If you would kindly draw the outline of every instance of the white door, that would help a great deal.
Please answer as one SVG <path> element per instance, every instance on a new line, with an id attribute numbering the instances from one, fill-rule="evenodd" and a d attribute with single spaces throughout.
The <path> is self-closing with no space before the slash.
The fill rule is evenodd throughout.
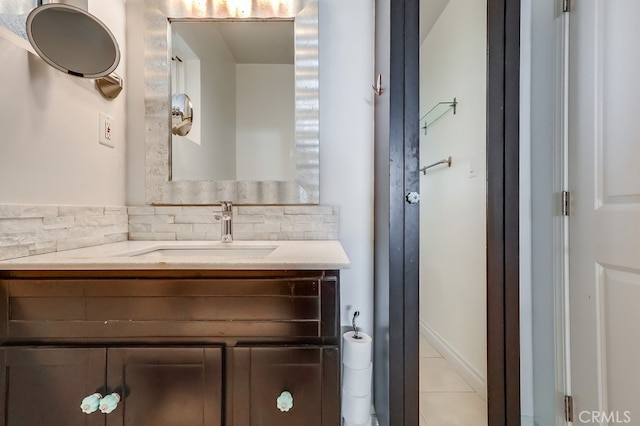
<path id="1" fill-rule="evenodd" d="M 572 197 L 570 216 L 570 275 L 572 392 L 574 399 L 574 424 L 623 424 L 640 425 L 640 0 L 573 0 L 570 16 L 569 137 L 569 185 Z"/>

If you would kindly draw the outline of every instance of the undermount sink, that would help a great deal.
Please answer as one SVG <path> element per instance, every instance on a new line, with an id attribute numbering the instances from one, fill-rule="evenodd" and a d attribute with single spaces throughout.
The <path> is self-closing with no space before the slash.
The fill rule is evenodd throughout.
<path id="1" fill-rule="evenodd" d="M 262 257 L 267 256 L 273 252 L 276 248 L 275 246 L 233 246 L 215 245 L 217 246 L 199 247 L 155 247 L 145 251 L 131 254 L 130 256 L 159 257 L 194 256 L 223 257 Z"/>

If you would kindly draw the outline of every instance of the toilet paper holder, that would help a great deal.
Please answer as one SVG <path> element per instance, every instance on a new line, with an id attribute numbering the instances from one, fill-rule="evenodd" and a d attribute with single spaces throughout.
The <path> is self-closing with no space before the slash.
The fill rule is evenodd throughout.
<path id="1" fill-rule="evenodd" d="M 353 338 L 356 339 L 362 339 L 362 336 L 359 335 L 358 328 L 356 325 L 356 318 L 359 317 L 360 313 L 359 311 L 355 311 L 355 312 L 352 319 L 352 325 L 354 333 Z"/>

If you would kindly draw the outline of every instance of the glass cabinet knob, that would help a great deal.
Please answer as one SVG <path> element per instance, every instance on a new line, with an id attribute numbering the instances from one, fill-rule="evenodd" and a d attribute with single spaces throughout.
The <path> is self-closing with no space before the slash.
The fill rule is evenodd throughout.
<path id="1" fill-rule="evenodd" d="M 293 406 L 293 397 L 291 393 L 287 391 L 283 391 L 277 399 L 277 408 L 282 412 L 288 412 Z"/>
<path id="2" fill-rule="evenodd" d="M 86 414 L 90 414 L 98 410 L 99 404 L 103 396 L 99 393 L 95 393 L 88 396 L 83 399 L 80 406 L 82 412 Z"/>
<path id="3" fill-rule="evenodd" d="M 100 400 L 99 407 L 98 407 L 101 412 L 105 414 L 109 414 L 116 409 L 121 398 L 119 394 L 115 393 L 111 393 L 111 394 L 106 396 Z"/>

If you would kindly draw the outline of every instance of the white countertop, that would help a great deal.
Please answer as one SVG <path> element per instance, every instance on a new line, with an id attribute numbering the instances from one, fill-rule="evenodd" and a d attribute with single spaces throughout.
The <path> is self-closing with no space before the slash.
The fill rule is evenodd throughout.
<path id="1" fill-rule="evenodd" d="M 349 268 L 350 262 L 339 241 L 332 240 L 320 241 L 235 241 L 231 243 L 224 243 L 213 241 L 128 241 L 8 260 L 0 261 L 0 270 L 141 270 L 145 269 L 238 270 L 271 270 L 294 269 L 300 270 L 341 269 Z M 158 257 L 150 252 L 161 250 L 173 249 L 190 251 L 190 255 L 176 255 L 166 254 Z M 200 254 L 196 251 L 208 249 L 228 252 L 239 249 L 239 253 L 224 256 Z M 250 250 L 259 249 L 269 250 L 273 248 L 268 254 L 252 255 Z"/>

